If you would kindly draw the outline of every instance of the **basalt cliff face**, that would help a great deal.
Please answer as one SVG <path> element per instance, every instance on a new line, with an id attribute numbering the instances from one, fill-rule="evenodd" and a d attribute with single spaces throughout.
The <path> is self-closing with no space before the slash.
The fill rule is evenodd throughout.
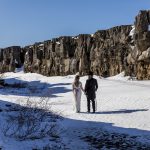
<path id="1" fill-rule="evenodd" d="M 93 35 L 84 34 L 74 37 L 61 37 L 57 39 L 53 39 L 52 41 L 47 41 L 43 43 L 36 44 L 32 46 L 26 47 L 26 51 L 24 66 L 26 72 L 31 71 L 39 73 L 50 76 L 51 75 L 61 75 L 74 74 L 79 71 L 81 75 L 86 74 L 89 70 L 93 70 L 95 74 L 100 75 L 104 75 L 104 74 L 109 76 L 117 74 L 124 70 L 124 65 L 125 67 L 124 61 L 125 55 L 126 57 L 129 52 L 130 47 L 128 46 L 129 34 L 131 30 L 131 26 L 119 26 L 108 30 L 98 31 Z"/>
<path id="2" fill-rule="evenodd" d="M 61 75 L 74 74 L 78 72 L 82 75 L 86 74 L 90 70 L 94 71 L 95 74 L 108 76 L 115 75 L 126 69 L 124 68 L 125 64 L 124 59 L 129 52 L 130 48 L 129 43 L 130 39 L 129 34 L 131 30 L 131 26 L 118 26 L 107 30 L 97 31 L 94 35 L 84 34 L 79 35 L 75 37 L 62 37 L 41 43 L 36 44 L 32 46 L 25 48 L 27 52 L 26 51 L 24 66 L 26 72 L 31 71 L 39 73 L 50 76 L 51 75 Z"/>
<path id="3" fill-rule="evenodd" d="M 128 25 L 114 27 L 107 30 L 100 30 L 93 34 L 81 34 L 75 37 L 65 36 L 57 38 L 47 41 L 24 47 L 25 48 L 15 47 L 11 47 L 0 50 L 0 66 L 1 64 L 0 72 L 14 71 L 16 65 L 19 66 L 24 65 L 25 72 L 34 72 L 42 74 L 48 76 L 59 75 L 63 75 L 74 74 L 78 72 L 82 75 L 85 75 L 91 69 L 96 75 L 105 76 L 112 76 L 124 71 L 126 75 L 136 76 L 138 80 L 139 79 L 150 79 L 150 31 L 149 27 L 150 23 L 150 11 L 140 11 L 135 21 L 134 26 Z"/>
<path id="4" fill-rule="evenodd" d="M 24 54 L 23 49 L 20 48 L 22 47 L 16 46 L 11 46 L 13 47 L 3 48 L 5 49 L 0 49 L 0 73 L 12 71 L 14 71 L 16 67 L 21 67 L 24 62 Z"/>
<path id="5" fill-rule="evenodd" d="M 140 12 L 136 17 L 136 19 L 134 25 L 135 30 L 133 36 L 133 42 L 131 47 L 131 51 L 127 58 L 128 66 L 128 70 L 130 73 L 128 74 L 132 74 L 137 77 L 137 79 L 143 80 L 144 79 L 150 79 L 150 11 L 140 11 Z"/>

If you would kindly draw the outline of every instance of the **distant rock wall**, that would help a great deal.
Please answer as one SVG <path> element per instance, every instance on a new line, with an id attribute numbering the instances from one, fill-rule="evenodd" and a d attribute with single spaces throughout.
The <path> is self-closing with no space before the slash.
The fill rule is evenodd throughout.
<path id="1" fill-rule="evenodd" d="M 59 75 L 63 75 L 74 74 L 78 72 L 82 75 L 85 75 L 91 69 L 96 75 L 105 76 L 112 76 L 124 71 L 126 75 L 135 76 L 139 79 L 150 79 L 150 11 L 140 11 L 135 20 L 134 26 L 128 25 L 124 25 L 111 28 L 107 30 L 100 30 L 93 34 L 81 34 L 77 36 L 73 37 L 69 36 L 65 36 L 42 42 L 22 48 L 18 47 L 11 47 L 4 49 L 0 49 L 0 63 L 1 67 L 0 72 L 10 71 L 14 71 L 17 61 L 19 67 L 23 62 L 25 71 L 26 72 L 34 72 L 42 74 L 48 76 Z"/>
<path id="2" fill-rule="evenodd" d="M 92 35 L 88 34 L 82 34 L 75 37 L 62 37 L 41 43 L 38 43 L 28 47 L 25 47 L 26 51 L 24 66 L 26 72 L 30 71 L 40 73 L 47 76 L 56 75 L 61 75 L 74 74 L 78 72 L 82 75 L 86 74 L 91 69 L 95 74 L 100 75 L 110 76 L 115 75 L 119 73 L 124 70 L 125 62 L 125 58 L 128 54 L 130 50 L 129 42 L 131 39 L 129 35 L 132 28 L 129 24 L 128 26 L 120 26 L 112 28 L 108 30 L 101 30 Z"/>
<path id="3" fill-rule="evenodd" d="M 130 66 L 128 70 L 136 76 L 138 80 L 150 79 L 150 11 L 140 11 L 138 15 L 136 17 L 134 25 L 135 29 L 133 37 L 133 43 L 131 52 L 127 57 L 129 65 Z"/>
<path id="4" fill-rule="evenodd" d="M 1 73 L 5 72 L 14 71 L 16 67 L 20 67 L 23 63 L 24 59 L 23 61 L 24 53 L 23 55 L 21 47 L 17 46 L 11 46 L 13 47 L 9 47 L 4 49 L 0 49 L 0 71 Z M 22 58 L 22 62 L 21 60 Z"/>

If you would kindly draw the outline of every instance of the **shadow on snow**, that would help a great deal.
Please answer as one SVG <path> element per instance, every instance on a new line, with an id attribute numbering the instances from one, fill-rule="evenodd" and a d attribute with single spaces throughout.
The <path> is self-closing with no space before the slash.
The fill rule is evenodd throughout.
<path id="1" fill-rule="evenodd" d="M 142 111 L 147 111 L 150 109 L 133 109 L 129 110 L 125 109 L 121 109 L 121 110 L 112 111 L 108 111 L 96 112 L 93 114 L 111 114 L 109 115 L 114 114 L 119 114 L 128 113 L 132 113 Z M 86 112 L 80 112 L 83 113 L 88 113 Z"/>
<path id="2" fill-rule="evenodd" d="M 60 94 L 66 93 L 71 91 L 73 91 L 72 90 L 65 87 L 67 85 L 71 85 L 71 83 L 64 83 L 50 84 L 45 82 L 37 81 L 30 81 L 30 82 L 17 79 L 18 78 L 7 78 L 9 79 L 5 79 L 6 86 L 1 88 L 0 87 L 0 92 L 2 95 L 6 95 L 11 94 L 9 95 L 23 96 L 27 96 L 44 97 L 52 97 L 50 98 L 60 97 L 62 97 L 58 95 Z"/>
<path id="3" fill-rule="evenodd" d="M 113 123 L 99 122 L 90 121 L 78 120 L 67 118 L 61 117 L 62 119 L 60 123 L 60 128 L 61 126 L 62 125 L 64 129 L 66 129 L 68 138 L 72 138 L 71 136 L 73 135 L 73 137 L 75 136 L 75 132 L 78 132 L 78 137 L 75 138 L 80 138 L 81 141 L 82 139 L 82 135 L 83 137 L 87 136 L 91 136 L 92 133 L 102 133 L 104 131 L 108 132 L 109 134 L 114 133 L 114 134 L 117 133 L 123 134 L 131 136 L 140 136 L 144 137 L 145 136 L 149 138 L 150 140 L 150 131 L 137 129 L 135 128 L 131 128 L 115 127 Z M 17 105 L 19 107 L 25 107 L 18 104 L 13 103 L 1 100 L 0 101 L 0 114 L 1 118 L 4 117 L 3 112 L 5 113 L 6 110 L 11 107 L 15 105 L 15 106 Z M 137 111 L 147 111 L 145 110 L 140 109 L 138 110 L 127 110 L 115 112 L 120 113 L 118 112 L 122 113 L 126 112 L 131 113 Z M 97 114 L 103 114 L 114 113 L 114 111 L 110 112 L 102 112 Z M 61 136 L 66 135 L 66 132 L 64 131 Z M 47 113 L 49 116 L 49 112 L 44 112 Z M 1 127 L 3 122 L 0 123 Z M 95 138 L 97 138 L 95 134 L 94 137 Z M 31 109 L 33 108 L 28 108 Z M 83 114 L 78 114 L 81 115 Z M 88 114 L 91 115 L 93 114 Z M 136 142 L 136 139 L 135 140 Z"/>

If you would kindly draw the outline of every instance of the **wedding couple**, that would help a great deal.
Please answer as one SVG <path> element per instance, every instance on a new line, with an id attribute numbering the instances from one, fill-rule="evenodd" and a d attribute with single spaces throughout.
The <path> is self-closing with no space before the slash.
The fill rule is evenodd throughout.
<path id="1" fill-rule="evenodd" d="M 87 78 L 84 90 L 82 84 L 80 81 L 80 76 L 78 75 L 75 76 L 75 79 L 72 85 L 74 97 L 75 103 L 75 108 L 77 113 L 81 112 L 80 111 L 81 97 L 82 91 L 84 92 L 87 98 L 87 112 L 90 112 L 90 102 L 92 102 L 93 113 L 95 113 L 95 104 L 96 92 L 98 88 L 98 84 L 96 79 L 93 78 L 93 72 L 90 71 L 88 74 L 88 80 Z"/>

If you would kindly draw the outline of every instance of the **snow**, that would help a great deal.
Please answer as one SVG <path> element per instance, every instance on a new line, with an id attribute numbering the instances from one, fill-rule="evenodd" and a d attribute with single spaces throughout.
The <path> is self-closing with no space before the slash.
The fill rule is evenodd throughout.
<path id="1" fill-rule="evenodd" d="M 33 45 L 32 45 L 30 46 L 29 47 L 29 48 L 33 48 Z"/>
<path id="2" fill-rule="evenodd" d="M 77 36 L 73 37 L 72 38 L 76 40 L 80 38 Z"/>
<path id="3" fill-rule="evenodd" d="M 60 45 L 60 42 L 56 42 L 56 44 Z"/>
<path id="4" fill-rule="evenodd" d="M 40 46 L 44 46 L 44 44 L 40 44 L 39 46 L 42 47 Z"/>
<path id="5" fill-rule="evenodd" d="M 18 62 L 15 58 L 15 63 L 18 64 Z"/>
<path id="6" fill-rule="evenodd" d="M 27 55 L 28 55 L 28 51 L 24 54 Z"/>
<path id="7" fill-rule="evenodd" d="M 135 26 L 132 26 L 132 30 L 130 31 L 129 36 L 131 36 L 133 38 L 134 33 L 135 35 Z"/>
<path id="8" fill-rule="evenodd" d="M 15 68 L 15 73 L 19 73 L 17 72 L 21 73 L 24 73 L 24 66 L 23 66 L 19 68 Z"/>
<path id="9" fill-rule="evenodd" d="M 97 111 L 95 114 L 91 113 L 86 113 L 87 110 L 86 105 L 86 96 L 82 93 L 81 109 L 81 113 L 75 113 L 72 89 L 72 85 L 71 84 L 74 80 L 75 75 L 48 77 L 47 77 L 34 73 L 26 73 L 21 72 L 13 73 L 5 73 L 4 77 L 8 83 L 25 82 L 31 87 L 36 87 L 40 90 L 33 97 L 38 100 L 39 97 L 46 93 L 50 94 L 51 109 L 56 113 L 60 114 L 64 119 L 59 121 L 60 127 L 64 129 L 60 136 L 62 137 L 64 143 L 66 143 L 67 147 L 74 150 L 79 149 L 89 149 L 88 144 L 84 141 L 79 138 L 86 134 L 91 134 L 95 136 L 99 131 L 105 130 L 111 133 L 116 132 L 121 134 L 125 133 L 131 136 L 137 136 L 137 139 L 145 143 L 150 141 L 150 96 L 149 92 L 150 86 L 150 81 L 133 81 L 129 80 L 129 77 L 124 77 L 124 72 L 112 77 L 106 78 L 99 78 L 98 76 L 94 76 L 98 82 L 99 88 L 97 92 Z M 0 147 L 4 147 L 5 150 L 16 150 L 19 146 L 19 150 L 29 149 L 29 150 L 33 148 L 33 146 L 39 147 L 50 142 L 48 139 L 34 140 L 21 141 L 21 142 L 11 138 L 6 137 L 0 132 Z M 0 89 L 0 109 L 4 108 L 6 103 L 14 103 L 19 104 L 19 100 L 24 101 L 29 95 L 27 89 L 19 89 L 19 91 L 10 91 L 10 89 Z M 88 76 L 84 76 L 79 78 L 84 86 Z M 3 120 L 4 113 L 0 112 L 0 119 Z"/>
<path id="10" fill-rule="evenodd" d="M 95 34 L 91 34 L 91 37 L 95 36 L 93 35 Z"/>
<path id="11" fill-rule="evenodd" d="M 133 24 L 131 31 L 130 30 L 129 36 L 131 36 L 132 40 L 131 39 L 131 43 L 134 43 L 134 39 L 133 39 L 135 32 L 135 26 Z M 133 51 L 135 47 L 136 46 L 131 45 L 130 46 Z"/>

